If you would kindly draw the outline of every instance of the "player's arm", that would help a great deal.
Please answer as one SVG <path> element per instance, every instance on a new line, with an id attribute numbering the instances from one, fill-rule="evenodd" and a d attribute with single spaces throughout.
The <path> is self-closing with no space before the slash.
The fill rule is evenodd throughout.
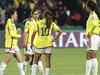
<path id="1" fill-rule="evenodd" d="M 27 40 L 28 42 L 27 38 L 28 40 L 28 34 L 30 22 L 29 24 L 28 20 L 25 24 L 23 36 L 23 45 L 26 46 L 27 46 Z"/>
<path id="2" fill-rule="evenodd" d="M 14 31 L 14 26 L 12 25 L 9 26 L 9 31 L 12 38 L 16 38 L 17 39 L 21 37 L 22 36 Z"/>
<path id="3" fill-rule="evenodd" d="M 36 24 L 35 26 L 34 24 L 34 27 L 30 29 L 32 31 L 30 31 L 32 36 L 31 37 L 31 43 L 32 45 L 36 34 L 38 30 L 36 29 L 38 29 Z"/>
<path id="4" fill-rule="evenodd" d="M 33 46 L 34 37 L 35 39 L 36 32 L 33 32 L 31 39 L 31 43 Z"/>
<path id="5" fill-rule="evenodd" d="M 53 41 L 57 40 L 60 36 L 62 32 L 62 31 L 54 22 L 53 27 L 53 31 L 56 32 L 57 32 L 57 34 L 54 38 Z"/>
<path id="6" fill-rule="evenodd" d="M 24 32 L 23 35 L 23 45 L 26 46 L 27 44 L 28 33 L 26 32 Z"/>

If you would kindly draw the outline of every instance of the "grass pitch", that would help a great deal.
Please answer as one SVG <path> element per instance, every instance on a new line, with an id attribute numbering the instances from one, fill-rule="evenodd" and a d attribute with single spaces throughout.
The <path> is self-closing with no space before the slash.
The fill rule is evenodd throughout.
<path id="1" fill-rule="evenodd" d="M 86 62 L 85 56 L 86 48 L 53 48 L 52 60 L 52 64 L 51 73 L 50 75 L 85 75 L 85 60 Z M 4 74 L 5 75 L 20 75 L 19 72 L 19 71 L 17 67 L 16 60 L 13 58 L 9 64 L 8 63 L 7 68 Z M 0 49 L 0 65 L 2 61 L 4 56 L 4 49 Z M 98 75 L 100 74 L 100 49 L 97 54 L 97 56 L 99 64 L 99 70 Z M 27 70 L 26 75 L 30 75 L 29 72 L 30 72 L 29 68 L 29 64 Z M 42 59 L 45 66 L 44 58 L 44 56 L 43 54 Z M 39 70 L 37 71 L 37 75 L 40 75 Z M 24 55 L 23 53 L 23 49 L 21 49 L 22 54 Z"/>

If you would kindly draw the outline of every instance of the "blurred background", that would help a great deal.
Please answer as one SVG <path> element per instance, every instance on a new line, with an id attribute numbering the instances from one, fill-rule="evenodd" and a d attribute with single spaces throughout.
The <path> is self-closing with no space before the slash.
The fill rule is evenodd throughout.
<path id="1" fill-rule="evenodd" d="M 0 30 L 4 30 L 5 26 L 5 21 L 6 17 L 5 12 L 10 9 L 14 7 L 15 8 L 17 8 L 18 12 L 18 24 L 16 24 L 22 28 L 25 26 L 22 24 L 23 20 L 24 20 L 29 17 L 30 14 L 29 14 L 31 10 L 35 8 L 39 8 L 41 11 L 41 15 L 42 13 L 41 18 L 43 14 L 43 13 L 49 9 L 50 10 L 53 12 L 53 19 L 61 28 L 66 30 L 68 28 L 74 28 L 72 29 L 76 28 L 74 29 L 78 28 L 85 29 L 85 24 L 88 16 L 88 12 L 87 14 L 85 10 L 84 11 L 85 4 L 87 0 L 0 0 Z M 100 9 L 100 0 L 94 0 L 96 3 L 97 1 L 97 3 Z"/>

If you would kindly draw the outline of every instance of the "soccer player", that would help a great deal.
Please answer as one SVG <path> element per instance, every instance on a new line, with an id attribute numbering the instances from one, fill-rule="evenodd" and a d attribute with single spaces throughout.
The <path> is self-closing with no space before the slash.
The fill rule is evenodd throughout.
<path id="1" fill-rule="evenodd" d="M 12 8 L 13 9 L 9 10 L 8 15 L 8 19 L 6 23 L 5 36 L 5 46 L 6 50 L 5 51 L 6 53 L 2 63 L 0 66 L 0 75 L 3 75 L 6 68 L 6 66 L 10 61 L 13 56 L 15 57 L 18 63 L 17 64 L 18 68 L 20 72 L 20 75 L 25 75 L 23 68 L 23 63 L 22 56 L 18 47 L 17 42 L 20 37 L 21 37 L 21 33 L 20 35 L 21 31 L 22 30 L 18 29 L 18 32 L 15 25 L 15 21 L 17 20 L 17 13 L 16 9 Z"/>
<path id="2" fill-rule="evenodd" d="M 30 73 L 32 69 L 33 60 L 34 54 L 34 47 L 36 47 L 32 45 L 33 41 L 31 37 L 32 37 L 32 32 L 31 34 L 30 29 L 36 25 L 37 25 L 38 19 L 39 21 L 39 16 L 40 14 L 38 9 L 33 9 L 35 10 L 32 10 L 31 14 L 31 18 L 28 19 L 25 24 L 24 35 L 24 44 L 26 44 L 25 52 L 25 56 L 24 67 L 24 71 L 26 71 L 26 68 L 29 61 L 31 60 L 30 65 Z M 44 71 L 42 61 L 40 60 L 39 59 L 38 66 L 42 75 L 44 75 Z M 36 37 L 35 35 L 34 43 L 35 43 Z"/>
<path id="3" fill-rule="evenodd" d="M 86 25 L 86 34 L 87 42 L 87 46 L 86 59 L 87 57 L 86 64 L 86 74 L 84 75 L 90 75 L 91 69 L 93 71 L 93 75 L 97 75 L 98 71 L 98 64 L 96 56 L 97 52 L 100 42 L 100 35 L 99 37 L 100 33 L 100 30 L 99 32 L 100 28 L 99 20 L 100 18 L 100 14 L 98 10 L 97 9 L 96 3 L 95 2 L 91 0 L 92 1 L 88 1 L 88 3 L 86 5 L 86 10 L 89 14 L 89 15 Z"/>
<path id="4" fill-rule="evenodd" d="M 51 49 L 53 45 L 53 42 L 58 39 L 61 34 L 62 31 L 61 30 L 52 20 L 52 16 L 53 18 L 52 13 L 53 12 L 47 11 L 45 14 L 45 19 L 42 20 L 38 22 L 37 26 L 30 30 L 33 30 L 32 33 L 33 31 L 33 34 L 37 33 L 37 40 L 34 42 L 36 42 L 35 47 L 36 45 L 34 56 L 34 60 L 33 64 L 32 68 L 33 66 L 32 73 L 31 75 L 36 75 L 36 71 L 38 63 L 39 60 L 42 54 L 45 53 L 45 60 L 46 64 L 45 69 L 45 75 L 49 75 L 50 74 L 51 62 L 51 58 L 52 50 Z M 57 34 L 53 39 L 52 35 L 53 32 L 57 32 Z"/>

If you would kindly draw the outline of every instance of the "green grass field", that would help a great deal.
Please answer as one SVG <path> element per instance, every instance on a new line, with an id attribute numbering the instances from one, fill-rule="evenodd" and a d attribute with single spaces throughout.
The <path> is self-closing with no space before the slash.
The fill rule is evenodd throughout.
<path id="1" fill-rule="evenodd" d="M 53 49 L 52 60 L 52 65 L 51 74 L 49 75 L 85 75 L 85 53 L 86 49 L 84 48 L 55 48 Z M 16 60 L 14 59 L 12 59 L 10 63 L 8 65 L 4 75 L 20 75 L 17 67 Z M 2 62 L 4 55 L 4 50 L 1 50 L 0 48 L 0 63 Z M 98 56 L 97 56 L 99 64 L 99 70 L 98 75 L 100 74 L 100 49 L 98 52 Z M 29 65 L 27 71 L 26 75 L 29 75 Z M 37 74 L 37 75 L 41 75 L 39 73 L 39 70 Z M 44 55 L 42 58 L 44 62 Z M 23 54 L 23 49 L 21 49 L 21 50 Z"/>

